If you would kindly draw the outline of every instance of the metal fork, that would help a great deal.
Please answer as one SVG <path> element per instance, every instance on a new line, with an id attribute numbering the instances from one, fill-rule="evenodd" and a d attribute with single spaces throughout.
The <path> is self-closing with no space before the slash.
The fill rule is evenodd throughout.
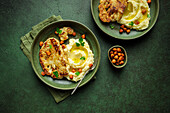
<path id="1" fill-rule="evenodd" d="M 97 64 L 97 58 L 95 58 L 95 61 L 93 65 L 90 69 L 86 71 L 83 77 L 79 82 L 75 88 L 72 92 L 71 95 L 73 95 L 76 90 L 79 86 L 82 81 L 88 72 L 94 70 Z"/>

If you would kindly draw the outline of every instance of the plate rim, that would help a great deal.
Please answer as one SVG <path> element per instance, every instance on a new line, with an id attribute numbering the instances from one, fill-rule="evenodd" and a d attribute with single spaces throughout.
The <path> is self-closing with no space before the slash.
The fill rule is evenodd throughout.
<path id="1" fill-rule="evenodd" d="M 122 40 L 131 40 L 136 39 L 144 35 L 150 31 L 153 27 L 158 19 L 158 17 L 160 10 L 159 4 L 159 0 L 155 0 L 158 2 L 157 7 L 158 7 L 157 9 L 158 11 L 156 13 L 155 19 L 156 18 L 155 20 L 154 18 L 153 24 L 149 27 L 151 28 L 145 29 L 145 32 L 133 38 L 129 38 L 123 39 L 125 38 L 120 38 L 121 36 L 120 37 L 114 36 L 110 35 L 112 34 L 107 33 L 101 28 L 100 27 L 97 23 L 95 18 L 92 4 L 94 0 L 91 0 L 91 12 L 93 19 L 97 25 L 100 29 L 101 31 L 102 29 L 102 33 L 103 32 L 111 37 Z"/>
<path id="2" fill-rule="evenodd" d="M 94 71 L 94 74 L 91 75 L 89 79 L 79 85 L 79 87 L 82 87 L 83 86 L 91 80 L 94 76 L 98 70 L 99 68 L 101 56 L 101 50 L 99 42 L 97 38 L 93 32 L 85 25 L 84 24 L 74 20 L 68 20 L 64 19 L 66 20 L 61 20 L 55 21 L 47 25 L 41 29 L 37 35 L 36 35 L 34 40 L 31 46 L 31 55 L 30 53 L 31 57 L 31 64 L 34 71 L 40 80 L 46 84 L 47 85 L 53 88 L 63 90 L 70 90 L 75 88 L 76 86 L 75 87 L 65 88 L 58 87 L 51 84 L 47 82 L 42 78 L 41 78 L 39 74 L 35 68 L 35 66 L 33 62 L 33 50 L 36 40 L 37 37 L 41 34 L 43 30 L 47 28 L 49 26 L 56 23 L 65 22 L 73 22 L 81 25 L 86 28 L 86 29 L 90 31 L 90 32 L 94 38 L 95 42 L 97 43 L 97 47 L 99 50 L 99 57 L 98 62 L 96 66 L 96 69 L 92 71 Z M 78 85 L 78 82 L 77 83 Z"/>

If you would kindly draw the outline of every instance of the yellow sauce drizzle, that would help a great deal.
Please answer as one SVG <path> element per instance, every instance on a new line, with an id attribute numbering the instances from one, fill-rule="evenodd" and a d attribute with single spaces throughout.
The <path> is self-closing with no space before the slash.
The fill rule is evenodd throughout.
<path id="1" fill-rule="evenodd" d="M 88 54 L 87 50 L 81 47 L 74 47 L 76 48 L 72 48 L 70 53 L 71 53 L 69 57 L 75 62 L 73 63 L 79 63 L 80 61 L 81 56 L 82 57 L 86 57 L 85 58 L 84 62 L 87 58 Z M 78 55 L 74 54 L 77 52 L 81 53 L 81 52 L 86 54 L 86 56 L 82 56 L 81 54 L 76 54 Z"/>

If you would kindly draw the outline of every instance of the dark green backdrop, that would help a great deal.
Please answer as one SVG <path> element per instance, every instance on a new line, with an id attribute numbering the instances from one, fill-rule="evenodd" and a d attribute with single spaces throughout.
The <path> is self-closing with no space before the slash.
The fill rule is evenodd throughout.
<path id="1" fill-rule="evenodd" d="M 127 41 L 118 40 L 110 37 L 103 33 L 97 26 L 93 20 L 90 8 L 90 0 L 1 0 L 0 3 L 0 78 L 0 113 L 35 113 L 72 112 L 88 113 L 93 112 L 99 113 L 108 112 L 129 112 L 133 113 L 170 112 L 170 66 L 169 68 L 170 60 L 170 26 L 170 7 L 169 9 L 170 1 L 168 0 L 160 0 L 160 12 L 158 20 L 156 24 L 151 31 L 139 39 Z M 30 31 L 32 26 L 49 17 L 54 14 L 60 15 L 65 19 L 69 19 L 78 21 L 86 25 L 91 29 L 98 38 L 101 48 L 101 61 L 99 69 L 96 75 L 97 79 L 88 83 L 88 84 L 78 90 L 74 95 L 69 97 L 57 105 L 50 93 L 42 82 L 38 78 L 34 72 L 28 59 L 24 55 L 19 48 L 20 42 L 20 37 L 29 31 Z M 122 46 L 127 50 L 128 56 L 128 62 L 125 68 L 121 70 L 115 70 L 110 63 L 107 57 L 107 50 L 112 46 L 117 44 Z"/>

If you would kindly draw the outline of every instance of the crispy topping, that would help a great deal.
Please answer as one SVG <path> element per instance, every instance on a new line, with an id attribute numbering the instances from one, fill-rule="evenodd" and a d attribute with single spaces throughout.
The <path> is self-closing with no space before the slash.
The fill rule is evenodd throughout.
<path id="1" fill-rule="evenodd" d="M 68 73 L 66 67 L 67 62 L 66 64 L 67 61 L 68 63 L 66 56 L 64 54 L 62 47 L 57 39 L 53 38 L 50 38 L 45 41 L 45 45 L 42 46 L 39 53 L 40 61 L 40 63 L 43 69 L 45 74 L 48 75 L 49 75 L 53 78 L 62 79 L 64 75 L 67 75 Z M 47 45 L 51 45 L 52 46 L 51 48 Z M 58 76 L 56 76 L 57 74 L 58 72 Z M 45 46 L 46 45 L 48 46 Z"/>

